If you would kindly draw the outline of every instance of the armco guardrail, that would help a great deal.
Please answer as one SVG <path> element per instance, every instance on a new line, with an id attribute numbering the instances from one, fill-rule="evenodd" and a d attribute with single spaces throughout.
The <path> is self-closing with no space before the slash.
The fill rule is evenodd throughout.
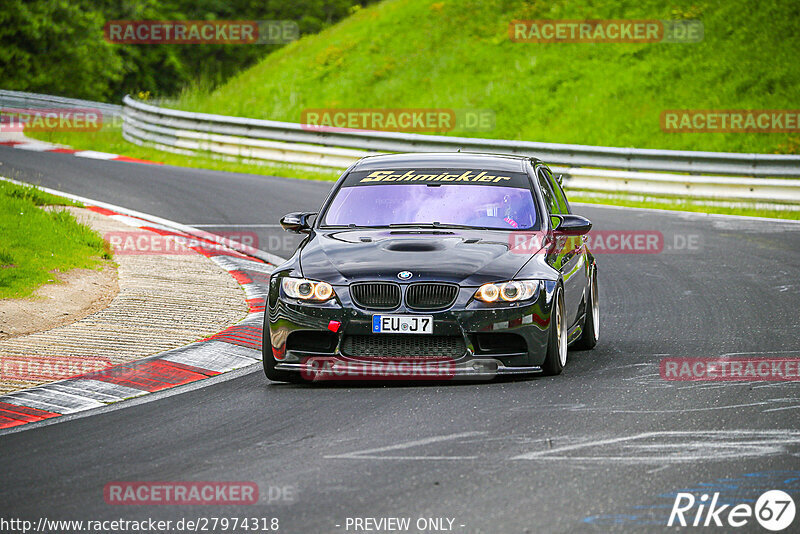
<path id="1" fill-rule="evenodd" d="M 606 192 L 673 195 L 687 197 L 786 203 L 800 203 L 800 180 L 791 178 L 800 177 L 800 156 L 679 151 L 616 148 L 369 131 L 314 131 L 299 124 L 188 112 L 154 106 L 125 97 L 123 106 L 24 92 L 0 90 L 0 107 L 31 108 L 49 108 L 70 107 L 99 109 L 106 115 L 123 117 L 123 135 L 129 142 L 151 145 L 166 151 L 190 154 L 204 151 L 218 157 L 269 161 L 343 169 L 361 157 L 372 153 L 410 151 L 471 151 L 516 154 L 536 156 L 550 163 L 555 171 L 565 175 L 565 183 L 571 188 Z M 703 176 L 695 174 L 726 174 L 739 176 Z M 748 178 L 770 176 L 775 178 Z"/>
<path id="2" fill-rule="evenodd" d="M 125 96 L 123 134 L 127 140 L 139 144 L 148 144 L 164 150 L 186 154 L 205 152 L 221 157 L 231 157 L 335 168 L 345 168 L 362 156 L 378 152 L 420 151 L 471 151 L 531 155 L 553 164 L 554 171 L 565 175 L 565 182 L 570 188 L 609 192 L 671 195 L 687 197 L 786 203 L 800 203 L 800 180 L 789 178 L 800 176 L 800 156 L 625 149 L 585 146 L 368 131 L 314 131 L 299 124 L 188 112 L 154 106 Z M 633 170 L 735 174 L 740 176 L 703 176 L 657 172 L 633 172 Z M 784 178 L 750 178 L 741 175 L 779 176 Z"/>
<path id="3" fill-rule="evenodd" d="M 77 99 L 23 92 L 6 90 L 0 90 L 0 108 L 6 107 L 30 109 L 52 108 L 50 109 L 65 108 L 96 109 L 101 111 L 105 115 L 115 117 L 121 116 L 123 111 L 123 106 Z"/>
<path id="4" fill-rule="evenodd" d="M 665 171 L 687 173 L 771 177 L 800 177 L 800 155 L 749 154 L 620 148 L 559 144 L 371 131 L 316 131 L 305 128 L 300 124 L 189 112 L 159 107 L 143 103 L 126 96 L 124 100 L 125 110 L 125 131 L 129 136 L 142 142 L 152 142 L 185 150 L 205 150 L 216 153 L 256 158 L 286 149 L 285 143 L 303 143 L 321 148 L 354 149 L 378 152 L 429 151 L 463 151 L 534 155 L 554 165 L 619 169 L 631 171 Z M 314 164 L 325 165 L 326 152 L 308 148 L 306 154 L 320 154 Z M 298 157 L 296 163 L 304 163 L 306 158 Z M 330 162 L 332 167 L 340 167 L 339 163 Z"/>
<path id="5" fill-rule="evenodd" d="M 556 172 L 560 172 L 565 176 L 564 183 L 569 189 L 598 191 L 612 193 L 673 196 L 690 198 L 769 203 L 771 208 L 780 209 L 788 204 L 800 204 L 800 180 L 791 178 L 754 178 L 723 176 L 703 176 L 582 168 L 567 168 L 551 167 Z"/>

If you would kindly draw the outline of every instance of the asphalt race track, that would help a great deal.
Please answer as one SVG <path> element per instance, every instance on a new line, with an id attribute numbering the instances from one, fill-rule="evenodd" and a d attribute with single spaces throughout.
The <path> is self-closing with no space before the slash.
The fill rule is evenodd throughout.
<path id="1" fill-rule="evenodd" d="M 676 491 L 719 492 L 732 503 L 750 502 L 769 488 L 790 492 L 800 506 L 800 399 L 797 382 L 686 382 L 662 380 L 658 366 L 663 357 L 800 357 L 800 224 L 610 208 L 578 207 L 575 211 L 592 219 L 597 230 L 656 230 L 664 233 L 664 251 L 654 254 L 600 254 L 601 340 L 593 352 L 570 352 L 568 367 L 560 377 L 472 384 L 324 386 L 269 385 L 259 367 L 245 376 L 121 409 L 1 436 L 0 515 L 33 519 L 196 519 L 202 517 L 278 517 L 281 533 L 346 532 L 347 517 L 451 518 L 453 532 L 664 532 Z M 0 174 L 216 231 L 256 231 L 263 250 L 286 256 L 292 245 L 275 226 L 284 212 L 316 209 L 332 184 L 168 167 L 87 160 L 61 154 L 42 154 L 0 147 Z M 259 504 L 238 507 L 116 506 L 104 502 L 103 487 L 113 481 L 210 481 L 256 481 L 263 497 Z M 268 502 L 269 487 L 295 489 L 294 497 Z M 741 532 L 763 531 L 753 520 Z"/>

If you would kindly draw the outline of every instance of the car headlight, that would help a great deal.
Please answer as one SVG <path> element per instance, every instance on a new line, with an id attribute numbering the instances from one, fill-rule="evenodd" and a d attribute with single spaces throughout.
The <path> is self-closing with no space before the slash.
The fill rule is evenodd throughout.
<path id="1" fill-rule="evenodd" d="M 538 281 L 510 281 L 498 283 L 488 283 L 481 286 L 473 297 L 486 303 L 503 302 L 512 302 L 528 300 L 535 296 L 539 283 Z"/>
<path id="2" fill-rule="evenodd" d="M 335 293 L 330 283 L 297 278 L 285 277 L 282 280 L 282 289 L 289 297 L 309 301 L 324 302 L 334 297 Z"/>

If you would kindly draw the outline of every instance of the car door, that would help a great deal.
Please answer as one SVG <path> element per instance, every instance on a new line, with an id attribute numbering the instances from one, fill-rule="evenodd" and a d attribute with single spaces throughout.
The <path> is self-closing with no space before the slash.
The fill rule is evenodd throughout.
<path id="1" fill-rule="evenodd" d="M 564 294 L 569 327 L 578 322 L 578 315 L 587 284 L 585 260 L 585 236 L 563 236 L 556 239 L 554 244 L 555 250 L 549 255 L 552 266 L 560 271 L 564 282 Z M 536 170 L 537 177 L 550 215 L 565 215 L 571 213 L 565 194 L 547 167 L 541 165 Z"/>

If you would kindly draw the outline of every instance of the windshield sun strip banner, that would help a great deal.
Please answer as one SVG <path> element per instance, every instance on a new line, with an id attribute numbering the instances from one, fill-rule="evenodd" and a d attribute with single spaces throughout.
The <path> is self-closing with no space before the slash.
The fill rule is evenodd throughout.
<path id="1" fill-rule="evenodd" d="M 404 169 L 386 169 L 367 171 L 356 171 L 349 174 L 342 185 L 343 187 L 364 186 L 386 184 L 423 184 L 430 185 L 434 184 L 471 185 L 494 185 L 521 188 L 530 188 L 528 177 L 525 173 L 491 170 L 469 169 Z"/>

